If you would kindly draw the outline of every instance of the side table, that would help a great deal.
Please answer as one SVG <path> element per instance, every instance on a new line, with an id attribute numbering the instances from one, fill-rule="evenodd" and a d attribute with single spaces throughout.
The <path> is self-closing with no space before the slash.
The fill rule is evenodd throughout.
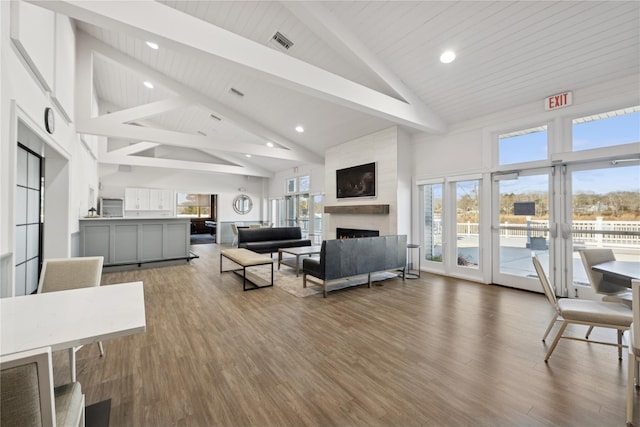
<path id="1" fill-rule="evenodd" d="M 407 244 L 407 270 L 405 274 L 405 278 L 410 279 L 415 279 L 420 278 L 420 245 L 416 244 Z M 418 249 L 418 266 L 417 273 L 412 273 L 411 270 L 413 266 L 412 256 L 412 250 Z"/>

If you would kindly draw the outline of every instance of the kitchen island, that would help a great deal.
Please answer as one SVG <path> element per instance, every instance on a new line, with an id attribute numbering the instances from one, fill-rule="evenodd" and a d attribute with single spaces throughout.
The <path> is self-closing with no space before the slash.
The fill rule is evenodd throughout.
<path id="1" fill-rule="evenodd" d="M 190 252 L 190 218 L 178 217 L 165 217 L 143 218 L 139 217 L 107 218 L 80 218 L 80 256 L 104 256 L 104 267 L 121 267 L 118 269 L 136 268 L 148 263 L 174 263 L 178 261 L 188 261 L 193 257 Z"/>

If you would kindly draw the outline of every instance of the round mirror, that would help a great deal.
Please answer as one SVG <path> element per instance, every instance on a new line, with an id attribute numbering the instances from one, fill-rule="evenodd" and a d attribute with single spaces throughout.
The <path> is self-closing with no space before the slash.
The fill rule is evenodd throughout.
<path id="1" fill-rule="evenodd" d="M 251 198 L 248 196 L 243 194 L 236 197 L 233 202 L 233 207 L 235 211 L 239 214 L 246 214 L 250 212 L 252 208 L 253 204 Z"/>

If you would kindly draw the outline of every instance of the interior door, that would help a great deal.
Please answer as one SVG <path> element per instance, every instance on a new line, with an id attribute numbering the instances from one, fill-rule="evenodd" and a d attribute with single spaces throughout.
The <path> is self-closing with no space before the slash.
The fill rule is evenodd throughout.
<path id="1" fill-rule="evenodd" d="M 542 290 L 531 259 L 532 252 L 536 253 L 548 275 L 552 278 L 552 283 L 556 283 L 556 267 L 553 258 L 555 240 L 554 201 L 554 167 L 493 175 L 492 260 L 493 280 L 496 284 L 538 292 Z M 563 293 L 558 288 L 556 293 Z"/>

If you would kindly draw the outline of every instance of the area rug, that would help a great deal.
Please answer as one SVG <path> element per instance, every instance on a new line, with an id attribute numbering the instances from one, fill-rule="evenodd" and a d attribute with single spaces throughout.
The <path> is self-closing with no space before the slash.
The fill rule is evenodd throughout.
<path id="1" fill-rule="evenodd" d="M 298 297 L 306 297 L 323 293 L 322 286 L 308 279 L 307 282 L 307 288 L 303 288 L 302 273 L 296 278 L 295 270 L 287 266 L 282 265 L 279 272 L 277 268 L 277 259 L 274 262 L 274 286 Z M 259 286 L 263 286 L 270 283 L 271 277 L 271 270 L 269 265 L 251 267 L 247 269 L 247 278 Z M 327 288 L 329 292 L 353 286 L 367 284 L 368 279 L 366 275 L 362 275 L 343 279 L 339 279 L 330 282 Z M 398 275 L 390 272 L 381 272 L 372 274 L 372 281 L 377 282 L 398 277 Z"/>

